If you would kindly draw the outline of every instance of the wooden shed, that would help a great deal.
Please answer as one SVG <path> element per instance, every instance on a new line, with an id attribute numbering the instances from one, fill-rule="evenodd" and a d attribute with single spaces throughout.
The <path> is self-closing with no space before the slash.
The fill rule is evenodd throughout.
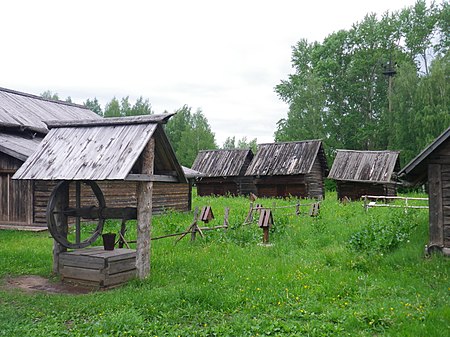
<path id="1" fill-rule="evenodd" d="M 366 151 L 338 150 L 330 172 L 328 178 L 335 180 L 337 185 L 337 195 L 339 200 L 346 198 L 353 200 L 358 200 L 364 195 L 389 196 L 396 196 L 396 185 L 395 178 L 400 169 L 399 152 L 395 151 Z"/>
<path id="2" fill-rule="evenodd" d="M 416 185 L 427 184 L 429 196 L 429 242 L 428 249 L 437 249 L 442 250 L 445 255 L 450 256 L 450 127 L 440 135 L 440 136 L 399 172 L 399 178 L 411 185 Z"/>
<path id="3" fill-rule="evenodd" d="M 309 141 L 288 142 L 264 144 L 259 144 L 257 152 L 246 172 L 246 176 L 252 176 L 257 190 L 257 195 L 261 197 L 285 197 L 292 196 L 306 198 L 324 198 L 325 194 L 324 185 L 324 178 L 328 172 L 328 168 L 325 154 L 321 140 L 307 140 Z"/>
<path id="4" fill-rule="evenodd" d="M 36 96 L 0 87 L 0 227 L 13 225 L 19 228 L 39 223 L 39 225 L 45 226 L 45 221 L 40 223 L 35 207 L 39 208 L 39 193 L 35 193 L 36 185 L 29 181 L 12 181 L 12 176 L 22 165 L 25 160 L 33 153 L 49 130 L 43 120 L 101 119 L 101 117 L 83 106 L 66 102 L 49 100 Z"/>
<path id="5" fill-rule="evenodd" d="M 197 192 L 198 196 L 217 195 L 246 195 L 250 193 L 255 193 L 256 191 L 252 178 L 244 175 L 254 155 L 250 149 L 235 149 L 231 150 L 207 150 L 199 152 L 191 168 L 200 172 L 204 175 L 196 180 Z"/>

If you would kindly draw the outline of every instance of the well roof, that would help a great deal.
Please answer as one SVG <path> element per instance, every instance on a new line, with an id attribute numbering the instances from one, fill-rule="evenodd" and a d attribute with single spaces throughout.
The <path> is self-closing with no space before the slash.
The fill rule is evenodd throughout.
<path id="1" fill-rule="evenodd" d="M 98 120 L 88 120 L 64 122 L 47 122 L 50 130 L 37 149 L 26 161 L 16 173 L 13 179 L 62 180 L 124 180 L 133 168 L 144 148 L 151 138 L 155 136 L 155 169 L 158 162 L 159 170 L 171 172 L 176 171 L 178 177 L 185 180 L 183 171 L 176 158 L 172 148 L 160 124 L 165 122 L 174 114 L 163 114 L 147 116 L 115 118 Z"/>

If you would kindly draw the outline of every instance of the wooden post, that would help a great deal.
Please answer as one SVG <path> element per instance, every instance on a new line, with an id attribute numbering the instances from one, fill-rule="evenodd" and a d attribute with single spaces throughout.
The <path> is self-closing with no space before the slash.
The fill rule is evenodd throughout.
<path id="1" fill-rule="evenodd" d="M 443 246 L 444 242 L 444 223 L 442 193 L 442 189 L 441 164 L 428 164 L 428 177 L 429 199 L 429 244 L 434 245 Z"/>
<path id="2" fill-rule="evenodd" d="M 64 187 L 66 188 L 61 188 L 59 193 L 56 195 L 55 210 L 55 218 L 57 224 L 59 224 L 58 232 L 60 232 L 63 237 L 67 238 L 68 229 L 68 225 L 67 216 L 63 215 L 62 212 L 69 204 L 69 183 Z M 61 245 L 55 240 L 53 242 L 53 272 L 59 275 L 59 254 L 67 251 L 67 248 Z"/>
<path id="3" fill-rule="evenodd" d="M 136 261 L 137 275 L 140 279 L 144 279 L 149 276 L 150 272 L 151 227 L 152 205 L 153 182 L 143 182 L 139 181 L 137 185 L 137 234 L 136 257 Z M 154 158 L 155 142 L 153 137 L 152 137 L 142 152 L 142 164 L 141 173 L 144 174 L 152 175 L 154 170 Z"/>

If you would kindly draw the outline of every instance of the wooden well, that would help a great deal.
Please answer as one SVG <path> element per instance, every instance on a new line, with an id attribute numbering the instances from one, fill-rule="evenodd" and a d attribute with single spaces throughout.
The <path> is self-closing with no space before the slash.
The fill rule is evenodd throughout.
<path id="1" fill-rule="evenodd" d="M 103 247 L 91 247 L 67 252 L 59 253 L 59 270 L 62 281 L 68 283 L 95 288 L 107 288 L 119 286 L 136 277 L 136 250 L 130 249 L 117 249 L 110 251 L 104 250 Z"/>

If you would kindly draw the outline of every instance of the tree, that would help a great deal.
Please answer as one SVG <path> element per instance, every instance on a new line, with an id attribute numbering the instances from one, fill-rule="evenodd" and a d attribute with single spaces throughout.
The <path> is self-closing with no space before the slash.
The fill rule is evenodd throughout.
<path id="1" fill-rule="evenodd" d="M 59 97 L 57 93 L 53 93 L 52 91 L 48 90 L 40 94 L 40 96 L 46 99 L 53 100 L 59 100 Z"/>
<path id="2" fill-rule="evenodd" d="M 181 164 L 190 167 L 194 160 L 200 150 L 212 149 L 216 149 L 215 137 L 206 118 L 199 108 L 194 114 L 191 114 L 191 108 L 186 105 L 176 111 L 176 115 L 170 119 L 165 128 L 166 132 L 178 159 Z"/>
<path id="3" fill-rule="evenodd" d="M 140 115 L 149 115 L 154 113 L 151 109 L 151 105 L 148 98 L 144 100 L 142 96 L 140 96 L 136 101 L 129 113 L 129 115 L 133 116 Z"/>
<path id="4" fill-rule="evenodd" d="M 356 23 L 348 30 L 343 30 L 330 34 L 321 42 L 310 43 L 302 38 L 292 50 L 292 63 L 294 73 L 274 88 L 278 96 L 290 106 L 286 117 L 278 121 L 275 136 L 276 141 L 301 140 L 319 138 L 324 140 L 328 156 L 332 158 L 334 149 L 340 148 L 366 150 L 377 150 L 399 145 L 396 150 L 406 149 L 407 157 L 420 151 L 418 141 L 410 141 L 410 133 L 422 134 L 424 139 L 437 136 L 442 125 L 447 126 L 448 107 L 443 100 L 437 100 L 444 87 L 445 77 L 434 78 L 443 69 L 448 51 L 448 5 L 436 6 L 432 3 L 428 9 L 424 0 L 419 0 L 415 5 L 400 12 L 384 13 L 379 20 L 375 14 L 366 15 L 362 21 Z M 435 74 L 431 74 L 430 56 L 443 59 L 435 65 Z M 415 123 L 405 122 L 405 118 L 414 115 Z M 418 98 L 426 105 L 419 108 Z M 424 73 L 418 73 L 418 69 L 425 69 Z M 401 73 L 394 77 L 396 71 Z M 422 127 L 421 122 L 428 126 Z"/>
<path id="5" fill-rule="evenodd" d="M 236 148 L 235 140 L 235 136 L 231 137 L 227 137 L 223 144 L 222 148 L 224 149 L 231 150 Z"/>
<path id="6" fill-rule="evenodd" d="M 95 96 L 93 100 L 88 99 L 82 104 L 92 111 L 101 116 L 103 116 L 103 112 L 101 107 L 96 97 Z"/>
<path id="7" fill-rule="evenodd" d="M 114 97 L 110 102 L 106 104 L 104 112 L 104 117 L 120 117 L 122 116 L 121 111 L 121 107 L 119 101 Z"/>

